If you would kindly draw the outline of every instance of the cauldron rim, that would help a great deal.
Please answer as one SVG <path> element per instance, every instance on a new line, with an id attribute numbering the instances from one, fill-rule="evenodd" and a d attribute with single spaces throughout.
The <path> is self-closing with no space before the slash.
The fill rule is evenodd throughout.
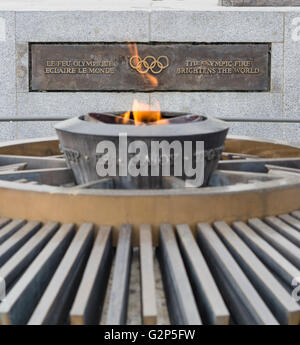
<path id="1" fill-rule="evenodd" d="M 55 125 L 55 129 L 59 131 L 75 134 L 89 135 L 93 136 L 110 137 L 119 136 L 120 133 L 126 133 L 128 137 L 144 138 L 155 137 L 179 137 L 198 136 L 210 134 L 216 134 L 223 131 L 227 132 L 230 126 L 224 121 L 212 117 L 200 115 L 205 118 L 204 120 L 192 122 L 183 123 L 147 126 L 137 126 L 122 124 L 116 124 L 98 123 L 90 122 L 85 120 L 85 115 L 81 115 L 62 121 Z M 177 112 L 172 114 L 185 115 L 199 115 L 197 114 L 184 112 L 182 113 Z M 170 112 L 162 112 L 165 114 L 172 113 Z"/>

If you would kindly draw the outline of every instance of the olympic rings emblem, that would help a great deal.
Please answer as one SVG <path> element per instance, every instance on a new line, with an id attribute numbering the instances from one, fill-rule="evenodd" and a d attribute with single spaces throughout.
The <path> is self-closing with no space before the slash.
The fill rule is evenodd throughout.
<path id="1" fill-rule="evenodd" d="M 143 59 L 136 55 L 131 57 L 129 62 L 131 67 L 132 68 L 138 71 L 139 73 L 144 74 L 149 72 L 150 71 L 154 74 L 158 74 L 162 72 L 163 70 L 169 66 L 169 60 L 167 56 L 161 56 L 156 59 L 155 57 L 151 56 L 147 56 Z"/>

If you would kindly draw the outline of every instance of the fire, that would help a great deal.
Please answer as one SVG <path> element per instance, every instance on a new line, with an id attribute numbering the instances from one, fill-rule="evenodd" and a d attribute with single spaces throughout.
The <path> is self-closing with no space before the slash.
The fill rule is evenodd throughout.
<path id="1" fill-rule="evenodd" d="M 151 124 L 165 124 L 167 120 L 162 120 L 162 118 L 159 103 L 155 101 L 155 105 L 151 107 L 148 103 L 141 102 L 136 99 L 134 99 L 132 107 L 132 111 L 128 111 L 123 114 L 121 114 L 121 123 L 126 124 L 133 120 L 135 125 L 140 126 L 138 125 Z"/>
<path id="2" fill-rule="evenodd" d="M 134 99 L 132 107 L 132 111 L 128 111 L 121 115 L 122 119 L 121 122 L 124 124 L 128 124 L 133 120 L 135 125 L 139 126 L 145 124 L 164 124 L 168 123 L 168 120 L 162 119 L 159 102 L 155 100 L 153 107 L 146 103 L 138 101 L 137 99 Z M 154 76 L 149 73 L 150 72 L 144 73 L 142 70 L 142 66 L 138 67 L 139 74 L 143 79 L 145 83 L 150 83 L 154 87 L 158 87 L 158 79 Z M 138 57 L 139 55 L 137 45 L 134 43 L 129 43 L 128 46 L 131 56 L 132 57 Z"/>
<path id="3" fill-rule="evenodd" d="M 145 83 L 150 83 L 153 87 L 157 87 L 158 86 L 158 82 L 157 78 L 152 75 L 148 72 L 146 73 L 140 73 Z M 129 43 L 128 45 L 129 51 L 132 57 L 133 56 L 139 56 L 137 45 L 134 43 Z M 141 67 L 138 69 L 140 70 L 143 68 Z"/>
<path id="4" fill-rule="evenodd" d="M 122 119 L 123 124 L 125 124 L 129 122 L 131 113 L 132 112 L 129 111 L 125 112 L 123 115 L 122 113 L 123 121 Z"/>
<path id="5" fill-rule="evenodd" d="M 132 107 L 132 111 L 134 122 L 135 120 L 135 125 L 139 125 L 145 123 L 149 123 L 149 122 L 153 123 L 158 121 L 161 120 L 161 114 L 159 104 L 158 102 L 155 106 L 156 107 L 152 107 L 152 110 L 150 105 L 143 102 L 140 102 L 136 99 L 134 99 Z"/>

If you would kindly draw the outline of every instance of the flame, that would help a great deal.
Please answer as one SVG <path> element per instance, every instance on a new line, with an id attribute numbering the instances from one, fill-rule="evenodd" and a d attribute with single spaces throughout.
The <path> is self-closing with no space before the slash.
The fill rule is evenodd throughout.
<path id="1" fill-rule="evenodd" d="M 146 123 L 159 121 L 161 118 L 161 114 L 159 106 L 159 104 L 155 104 L 157 105 L 151 109 L 150 105 L 143 102 L 140 102 L 136 99 L 134 99 L 132 107 L 132 112 L 135 125 L 138 125 L 142 123 Z"/>
<path id="2" fill-rule="evenodd" d="M 132 114 L 134 124 L 137 126 L 146 124 L 157 125 L 167 124 L 169 120 L 162 119 L 159 102 L 158 103 L 155 99 L 154 106 L 150 106 L 148 103 L 141 102 L 136 99 L 134 99 L 132 107 L 132 111 L 128 111 L 121 115 L 121 123 L 126 124 L 130 121 L 132 121 L 130 118 Z"/>
<path id="3" fill-rule="evenodd" d="M 122 122 L 125 124 L 129 122 L 130 118 L 130 113 L 132 112 L 128 111 L 126 112 L 122 115 L 123 119 Z"/>
<path id="4" fill-rule="evenodd" d="M 134 99 L 132 106 L 132 111 L 128 111 L 121 115 L 121 121 L 123 124 L 127 124 L 132 121 L 131 116 L 132 114 L 133 120 L 135 125 L 139 126 L 148 123 L 155 124 L 159 125 L 168 123 L 168 120 L 162 119 L 159 102 L 155 99 L 153 107 L 146 103 L 138 101 L 137 99 Z M 148 73 L 138 73 L 143 79 L 145 83 L 150 83 L 154 87 L 158 87 L 158 79 L 152 75 Z M 132 44 L 128 44 L 129 51 L 132 56 L 139 56 L 137 45 L 134 43 L 130 43 Z"/>
<path id="5" fill-rule="evenodd" d="M 157 87 L 158 86 L 158 82 L 157 78 L 152 75 L 149 73 L 144 73 L 139 75 L 143 76 L 142 77 L 145 83 L 150 82 L 150 83 L 153 87 Z M 129 51 L 132 57 L 133 56 L 139 56 L 138 49 L 136 43 L 129 43 L 128 45 Z"/>

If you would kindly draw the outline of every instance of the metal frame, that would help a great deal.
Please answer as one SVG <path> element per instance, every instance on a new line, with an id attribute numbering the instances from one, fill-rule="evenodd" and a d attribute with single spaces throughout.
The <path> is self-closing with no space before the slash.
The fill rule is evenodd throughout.
<path id="1" fill-rule="evenodd" d="M 134 224 L 133 231 L 133 244 L 137 246 L 139 239 L 138 226 L 144 223 L 149 223 L 153 225 L 153 241 L 156 246 L 158 242 L 158 226 L 165 221 L 174 224 L 188 223 L 194 231 L 197 222 L 209 222 L 220 220 L 231 222 L 237 220 L 244 220 L 254 217 L 261 217 L 290 212 L 300 207 L 300 178 L 296 176 L 286 176 L 279 180 L 261 181 L 256 183 L 217 187 L 209 187 L 197 189 L 151 190 L 109 190 L 83 189 L 42 185 L 25 184 L 16 182 L 0 181 L 0 216 L 15 218 L 24 218 L 28 220 L 57 221 L 62 223 L 71 222 L 78 224 L 86 222 L 105 225 L 110 224 L 114 226 L 113 235 L 115 245 L 119 226 L 125 223 Z M 281 144 L 244 138 L 231 137 L 226 140 L 226 151 L 254 154 L 264 157 L 300 157 L 300 148 Z M 47 138 L 15 141 L 0 144 L 0 154 L 46 156 L 59 154 L 57 138 Z"/>

